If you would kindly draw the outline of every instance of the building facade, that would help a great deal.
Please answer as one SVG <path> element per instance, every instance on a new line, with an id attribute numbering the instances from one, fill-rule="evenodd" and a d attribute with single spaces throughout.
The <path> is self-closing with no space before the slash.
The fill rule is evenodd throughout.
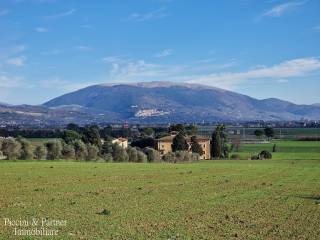
<path id="1" fill-rule="evenodd" d="M 168 136 L 157 139 L 157 150 L 161 153 L 159 154 L 163 155 L 169 152 L 172 152 L 172 148 L 173 138 L 177 135 L 172 135 Z M 211 157 L 211 151 L 210 153 L 211 147 L 210 142 L 210 138 L 205 137 L 201 136 L 197 136 L 197 140 L 198 142 L 201 146 L 204 152 L 205 153 L 201 156 L 201 159 L 210 159 Z M 186 139 L 189 146 L 189 150 L 190 150 L 191 142 L 191 136 L 187 136 Z"/>
<path id="2" fill-rule="evenodd" d="M 124 138 L 117 138 L 113 140 L 112 141 L 113 144 L 117 144 L 123 148 L 126 149 L 128 146 L 128 139 Z"/>

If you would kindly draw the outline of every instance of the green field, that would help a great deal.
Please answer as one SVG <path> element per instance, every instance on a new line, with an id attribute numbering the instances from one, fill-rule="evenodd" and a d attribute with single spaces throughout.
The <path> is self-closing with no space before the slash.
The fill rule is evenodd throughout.
<path id="1" fill-rule="evenodd" d="M 0 214 L 2 218 L 23 219 L 46 217 L 52 219 L 67 220 L 67 227 L 60 227 L 59 239 L 319 239 L 320 231 L 320 160 L 278 161 L 203 161 L 198 163 L 184 164 L 83 163 L 69 162 L 0 162 Z M 0 225 L 0 239 L 22 239 L 12 235 L 13 229 L 4 226 L 3 221 Z M 100 214 L 105 209 L 107 214 Z"/>
<path id="2" fill-rule="evenodd" d="M 176 164 L 159 163 L 155 164 L 74 162 L 62 161 L 0 161 L 0 239 L 35 239 L 13 236 L 14 228 L 4 225 L 4 218 L 27 220 L 44 218 L 68 221 L 66 226 L 56 227 L 60 236 L 46 239 L 320 239 L 320 142 L 284 141 L 275 141 L 268 144 L 254 144 L 240 145 L 239 154 L 245 159 L 264 150 L 272 151 L 273 144 L 277 143 L 277 152 L 273 153 L 273 160 L 223 160 L 202 161 L 198 163 Z M 34 144 L 41 143 L 36 138 Z"/>
<path id="3" fill-rule="evenodd" d="M 238 153 L 242 159 L 248 159 L 252 155 L 257 154 L 263 150 L 267 150 L 272 152 L 272 148 L 275 143 L 277 147 L 277 152 L 272 153 L 273 159 L 278 160 L 320 160 L 320 141 L 274 141 L 267 144 L 247 144 L 241 145 Z"/>

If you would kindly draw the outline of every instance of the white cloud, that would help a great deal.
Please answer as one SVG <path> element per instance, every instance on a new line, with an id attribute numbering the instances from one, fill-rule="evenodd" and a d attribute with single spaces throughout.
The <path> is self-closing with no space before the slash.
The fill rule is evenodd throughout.
<path id="1" fill-rule="evenodd" d="M 237 72 L 225 71 L 237 64 L 233 58 L 228 62 L 224 63 L 210 62 L 205 61 L 205 63 L 199 62 L 193 62 L 189 64 L 181 65 L 166 65 L 149 63 L 143 60 L 135 60 L 123 58 L 116 56 L 103 58 L 103 61 L 109 65 L 109 76 L 108 81 L 113 82 L 157 81 L 163 80 L 204 84 L 228 89 L 232 89 L 235 87 L 244 83 L 256 83 L 265 80 L 271 80 L 280 83 L 284 83 L 288 82 L 290 78 L 301 77 L 315 72 L 320 71 L 320 60 L 314 57 L 293 59 L 271 66 L 257 65 L 245 71 Z"/>
<path id="2" fill-rule="evenodd" d="M 146 78 L 153 80 L 158 78 L 172 76 L 177 74 L 182 71 L 183 66 L 176 66 L 164 65 L 148 63 L 143 60 L 124 59 L 116 56 L 103 58 L 103 62 L 110 64 L 110 76 L 113 81 L 140 81 Z"/>
<path id="3" fill-rule="evenodd" d="M 57 19 L 65 17 L 72 15 L 76 12 L 76 9 L 70 9 L 70 10 L 58 13 L 51 15 L 45 16 L 45 18 L 50 19 Z"/>
<path id="4" fill-rule="evenodd" d="M 0 10 L 0 17 L 3 16 L 7 15 L 9 12 L 9 10 L 7 9 L 4 9 Z"/>
<path id="5" fill-rule="evenodd" d="M 261 16 L 262 17 L 279 17 L 286 13 L 287 12 L 291 10 L 293 10 L 302 5 L 306 3 L 306 1 L 292 1 L 294 2 L 289 2 L 277 5 L 270 9 L 264 12 Z"/>
<path id="6" fill-rule="evenodd" d="M 34 29 L 36 30 L 34 31 L 40 32 L 38 33 L 43 33 L 48 32 L 48 29 L 43 27 L 38 27 Z"/>
<path id="7" fill-rule="evenodd" d="M 303 58 L 295 59 L 283 62 L 277 65 L 269 67 L 262 67 L 260 68 L 242 72 L 228 72 L 216 73 L 200 76 L 195 76 L 188 82 L 193 82 L 200 83 L 217 86 L 219 87 L 230 88 L 233 86 L 237 85 L 249 80 L 270 79 L 281 79 L 293 77 L 298 77 L 303 76 L 309 73 L 320 70 L 320 62 L 318 58 L 309 57 L 311 58 Z"/>
<path id="8" fill-rule="evenodd" d="M 16 57 L 8 59 L 6 61 L 7 64 L 12 65 L 19 67 L 20 67 L 24 65 L 26 60 L 26 57 L 22 56 L 18 57 Z"/>
<path id="9" fill-rule="evenodd" d="M 129 16 L 128 19 L 129 20 L 140 22 L 150 20 L 163 18 L 168 16 L 168 15 L 165 8 L 158 8 L 160 9 L 156 9 L 156 10 L 144 13 L 134 13 Z"/>
<path id="10" fill-rule="evenodd" d="M 173 51 L 172 49 L 165 49 L 160 52 L 156 54 L 155 53 L 155 57 L 160 58 L 166 57 L 172 55 Z"/>

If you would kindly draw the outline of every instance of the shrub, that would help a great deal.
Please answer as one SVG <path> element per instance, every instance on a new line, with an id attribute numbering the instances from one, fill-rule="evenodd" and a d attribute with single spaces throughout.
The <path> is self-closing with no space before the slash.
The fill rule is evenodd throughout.
<path id="1" fill-rule="evenodd" d="M 138 162 L 143 163 L 148 162 L 147 155 L 141 151 L 138 150 L 137 154 L 138 160 Z"/>
<path id="2" fill-rule="evenodd" d="M 191 153 L 191 160 L 190 158 L 191 162 L 199 161 L 200 159 L 200 155 L 197 153 Z"/>
<path id="3" fill-rule="evenodd" d="M 176 162 L 188 162 L 189 160 L 189 155 L 187 151 L 177 151 L 176 153 L 175 151 L 175 156 Z"/>
<path id="4" fill-rule="evenodd" d="M 173 163 L 175 162 L 175 154 L 173 152 L 170 152 L 166 153 L 164 156 L 163 154 L 162 160 L 166 162 Z"/>
<path id="5" fill-rule="evenodd" d="M 146 148 L 145 147 L 144 152 L 147 156 L 148 163 L 149 162 L 161 162 L 161 158 L 160 153 L 156 150 L 152 148 Z"/>
<path id="6" fill-rule="evenodd" d="M 98 160 L 98 158 L 99 148 L 95 145 L 91 144 L 87 144 L 87 153 L 86 160 L 89 161 L 94 161 Z"/>
<path id="7" fill-rule="evenodd" d="M 51 141 L 46 143 L 47 153 L 47 159 L 52 160 L 59 159 L 61 157 L 62 145 L 60 141 L 58 140 L 54 141 Z"/>
<path id="8" fill-rule="evenodd" d="M 75 159 L 75 150 L 73 145 L 71 144 L 64 144 L 63 148 L 62 149 L 62 155 L 64 159 Z"/>
<path id="9" fill-rule="evenodd" d="M 2 143 L 2 149 L 3 155 L 7 157 L 8 160 L 14 160 L 19 158 L 20 156 L 21 145 L 19 142 L 12 138 L 7 138 L 9 139 L 4 139 Z"/>
<path id="10" fill-rule="evenodd" d="M 47 151 L 44 145 L 39 145 L 38 147 L 37 145 L 34 151 L 34 158 L 38 160 L 45 159 L 47 154 Z"/>
<path id="11" fill-rule="evenodd" d="M 200 159 L 200 155 L 196 153 L 192 153 L 187 151 L 179 151 L 175 152 L 170 152 L 166 154 L 162 157 L 163 161 L 173 163 L 186 162 L 190 162 L 199 161 Z"/>
<path id="12" fill-rule="evenodd" d="M 113 158 L 111 153 L 108 153 L 103 155 L 103 159 L 107 162 L 113 162 Z"/>
<path id="13" fill-rule="evenodd" d="M 127 153 L 129 158 L 129 162 L 138 162 L 138 153 L 137 149 L 132 147 L 128 147 L 127 149 Z"/>
<path id="14" fill-rule="evenodd" d="M 116 162 L 127 162 L 129 161 L 129 157 L 125 149 L 117 144 L 113 144 L 113 152 L 112 157 L 113 155 L 113 160 Z"/>
<path id="15" fill-rule="evenodd" d="M 75 158 L 78 160 L 82 160 L 86 159 L 87 153 L 87 148 L 85 144 L 80 140 L 76 140 L 75 142 L 74 140 L 73 146 L 74 144 L 75 154 Z"/>
<path id="16" fill-rule="evenodd" d="M 272 159 L 272 154 L 269 152 L 265 150 L 263 150 L 263 152 L 262 150 L 258 156 L 260 157 L 258 158 L 262 160 L 265 159 Z"/>
<path id="17" fill-rule="evenodd" d="M 259 160 L 259 156 L 257 155 L 252 155 L 251 158 L 251 160 Z"/>
<path id="18" fill-rule="evenodd" d="M 19 159 L 24 160 L 32 160 L 34 156 L 32 149 L 32 146 L 30 142 L 25 139 L 19 138 L 18 140 L 21 145 L 20 155 Z"/>
<path id="19" fill-rule="evenodd" d="M 239 154 L 232 154 L 230 158 L 233 160 L 240 160 L 240 158 L 241 158 Z"/>

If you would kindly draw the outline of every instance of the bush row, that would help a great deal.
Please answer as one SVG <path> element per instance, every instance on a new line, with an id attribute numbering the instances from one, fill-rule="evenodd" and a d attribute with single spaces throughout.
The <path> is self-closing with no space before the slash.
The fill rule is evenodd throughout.
<path id="1" fill-rule="evenodd" d="M 149 147 L 142 149 L 135 147 L 124 148 L 117 144 L 113 144 L 109 141 L 106 141 L 101 147 L 91 144 L 86 144 L 80 140 L 76 140 L 69 143 L 59 140 L 50 141 L 43 144 L 39 144 L 35 146 L 25 139 L 19 138 L 16 139 L 12 138 L 8 138 L 4 139 L 0 139 L 0 159 L 17 160 L 15 159 L 26 160 L 30 160 L 34 159 L 39 160 L 54 160 L 59 159 L 83 161 L 119 162 L 162 162 L 162 161 L 174 163 L 179 162 L 190 162 L 199 160 L 200 156 L 197 154 L 181 151 L 167 154 L 162 157 L 158 151 Z"/>

